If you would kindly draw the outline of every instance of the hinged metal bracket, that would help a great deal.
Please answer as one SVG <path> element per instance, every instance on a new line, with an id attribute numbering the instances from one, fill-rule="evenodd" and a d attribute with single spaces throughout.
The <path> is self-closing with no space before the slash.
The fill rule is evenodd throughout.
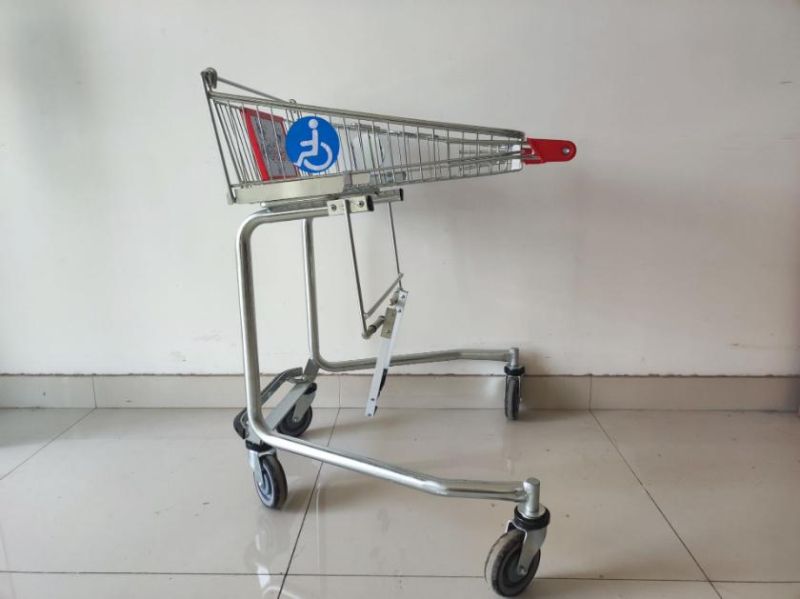
<path id="1" fill-rule="evenodd" d="M 506 532 L 516 529 L 521 531 L 524 535 L 523 543 L 518 560 L 518 572 L 520 576 L 526 575 L 537 553 L 542 547 L 546 537 L 547 531 L 546 527 L 541 529 L 529 531 L 519 527 L 512 521 L 508 521 L 506 528 Z"/>
<path id="2" fill-rule="evenodd" d="M 391 361 L 391 357 L 408 294 L 407 290 L 399 289 L 391 299 L 383 320 L 381 334 L 381 346 L 377 355 L 375 368 L 371 382 L 365 414 L 369 417 L 373 416 L 377 409 L 377 401 L 385 383 Z"/>
<path id="3" fill-rule="evenodd" d="M 349 213 L 369 212 L 374 211 L 374 206 L 372 198 L 369 194 L 364 196 L 357 196 L 346 198 L 337 198 L 326 201 L 329 216 L 343 216 Z"/>
<path id="4" fill-rule="evenodd" d="M 388 339 L 392 337 L 398 317 L 398 313 L 402 309 L 395 306 L 391 306 L 387 308 L 384 320 L 382 324 L 381 337 Z"/>

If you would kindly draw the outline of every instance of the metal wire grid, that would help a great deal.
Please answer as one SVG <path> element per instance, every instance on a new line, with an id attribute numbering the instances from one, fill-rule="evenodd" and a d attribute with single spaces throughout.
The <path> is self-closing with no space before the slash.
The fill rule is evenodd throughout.
<path id="1" fill-rule="evenodd" d="M 519 131 L 419 120 L 326 108 L 283 101 L 265 94 L 258 98 L 224 93 L 208 90 L 209 103 L 218 133 L 224 140 L 227 152 L 222 155 L 232 194 L 237 188 L 260 184 L 270 184 L 291 179 L 303 179 L 349 174 L 366 174 L 370 177 L 367 186 L 373 189 L 416 183 L 501 174 L 521 170 L 522 164 L 520 157 L 525 136 Z M 333 166 L 324 173 L 317 174 L 307 173 L 295 168 L 286 154 L 283 142 L 287 131 L 296 120 L 307 116 L 320 117 L 329 121 L 339 134 L 340 152 Z M 259 137 L 277 140 L 271 149 L 273 162 L 268 182 L 258 163 L 246 121 L 252 115 L 251 127 L 258 128 Z"/>

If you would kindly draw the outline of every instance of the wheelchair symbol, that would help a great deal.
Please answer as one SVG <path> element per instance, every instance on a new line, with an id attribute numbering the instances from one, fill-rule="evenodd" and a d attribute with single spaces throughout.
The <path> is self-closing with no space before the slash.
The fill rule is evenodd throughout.
<path id="1" fill-rule="evenodd" d="M 320 173 L 330 168 L 335 164 L 340 148 L 338 135 L 334 127 L 327 121 L 318 117 L 309 116 L 297 120 L 289 129 L 286 139 L 286 151 L 287 155 L 294 165 L 304 172 L 313 173 Z"/>

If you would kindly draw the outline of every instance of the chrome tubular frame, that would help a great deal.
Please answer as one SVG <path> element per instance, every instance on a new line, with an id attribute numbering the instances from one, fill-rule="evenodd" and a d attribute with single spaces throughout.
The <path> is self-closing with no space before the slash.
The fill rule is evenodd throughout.
<path id="1" fill-rule="evenodd" d="M 341 372 L 369 368 L 375 365 L 375 358 L 368 358 L 340 361 L 328 361 L 320 355 L 312 219 L 330 215 L 327 206 L 323 204 L 305 208 L 295 206 L 277 211 L 271 207 L 251 214 L 240 226 L 237 238 L 238 277 L 248 424 L 247 439 L 253 443 L 275 448 L 432 494 L 442 496 L 511 501 L 517 503 L 517 509 L 524 517 L 533 518 L 545 511 L 539 502 L 539 481 L 533 478 L 518 482 L 499 482 L 446 479 L 416 472 L 348 452 L 317 445 L 278 433 L 264 417 L 262 410 L 262 394 L 258 350 L 251 242 L 252 235 L 258 227 L 265 224 L 293 220 L 303 220 L 306 294 L 309 338 L 312 360 L 318 367 L 331 372 Z M 454 360 L 486 360 L 506 362 L 511 367 L 518 367 L 518 350 L 514 348 L 506 350 L 482 350 L 460 349 L 393 356 L 391 365 L 424 363 Z M 373 199 L 376 204 L 394 201 L 400 197 L 388 196 Z"/>
<path id="2" fill-rule="evenodd" d="M 244 439 L 261 502 L 268 508 L 280 509 L 286 499 L 286 476 L 274 451 L 285 451 L 435 495 L 509 501 L 517 505 L 504 533 L 492 547 L 483 572 L 495 591 L 506 597 L 516 594 L 529 584 L 539 565 L 538 557 L 550 520 L 550 512 L 539 502 L 540 482 L 532 477 L 519 482 L 448 479 L 424 474 L 345 451 L 329 448 L 297 439 L 310 425 L 318 371 L 341 372 L 374 369 L 365 414 L 372 417 L 390 366 L 461 360 L 484 360 L 505 363 L 505 417 L 516 421 L 519 406 L 521 380 L 524 373 L 517 348 L 488 350 L 462 349 L 393 355 L 394 344 L 407 297 L 397 245 L 392 203 L 403 199 L 402 186 L 518 172 L 526 165 L 570 161 L 577 151 L 572 141 L 531 138 L 516 130 L 426 120 L 318 106 L 288 101 L 218 76 L 212 67 L 201 73 L 207 103 L 231 203 L 260 204 L 262 209 L 246 218 L 238 230 L 237 243 L 238 278 L 247 407 L 234 417 L 234 430 Z M 261 225 L 284 221 L 302 221 L 306 304 L 310 358 L 304 367 L 286 370 L 261 389 L 253 276 L 252 235 Z M 314 249 L 313 220 L 324 216 L 343 216 L 349 239 L 363 338 L 380 333 L 381 348 L 376 357 L 335 361 L 324 358 L 320 349 L 317 288 Z M 387 204 L 395 267 L 389 284 L 373 304 L 366 304 L 360 276 L 351 214 L 373 211 L 376 204 Z M 288 144 L 295 126 L 312 137 L 299 143 L 316 148 L 310 154 L 319 155 L 322 146 L 328 154 L 326 162 L 308 162 L 307 154 Z M 321 120 L 334 131 L 339 143 L 328 145 L 303 128 L 315 129 Z M 273 404 L 266 419 L 262 409 L 289 382 L 292 388 Z M 510 559 L 516 559 L 516 574 L 509 569 Z"/>

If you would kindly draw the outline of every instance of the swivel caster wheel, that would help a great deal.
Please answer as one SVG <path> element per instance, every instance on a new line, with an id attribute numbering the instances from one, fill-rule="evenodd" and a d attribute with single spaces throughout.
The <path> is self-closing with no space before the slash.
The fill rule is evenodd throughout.
<path id="1" fill-rule="evenodd" d="M 537 551 L 528 569 L 523 573 L 519 567 L 519 560 L 522 550 L 525 534 L 522 530 L 511 529 L 500 537 L 490 550 L 485 566 L 485 578 L 497 594 L 504 597 L 511 597 L 519 595 L 530 585 L 538 569 L 542 550 Z"/>
<path id="2" fill-rule="evenodd" d="M 514 376 L 506 376 L 505 393 L 505 402 L 504 404 L 506 420 L 517 420 L 518 416 L 521 397 L 520 388 L 520 382 L 518 377 Z"/>
<path id="3" fill-rule="evenodd" d="M 254 480 L 258 496 L 264 506 L 273 509 L 281 509 L 286 501 L 288 493 L 288 486 L 284 470 L 276 455 L 273 453 L 263 454 L 258 456 L 258 465 L 260 472 L 254 472 Z"/>
<path id="4" fill-rule="evenodd" d="M 295 437 L 299 437 L 307 430 L 311 423 L 313 416 L 313 409 L 309 406 L 303 415 L 299 420 L 295 421 L 293 417 L 293 411 L 286 415 L 276 427 L 278 432 L 285 435 Z"/>
<path id="5" fill-rule="evenodd" d="M 505 400 L 504 407 L 507 420 L 513 421 L 518 419 L 519 410 L 521 398 L 521 386 L 522 376 L 525 371 L 524 367 L 517 367 L 513 368 L 506 366 L 504 370 L 506 374 L 505 385 Z"/>
<path id="6" fill-rule="evenodd" d="M 311 423 L 313 416 L 313 412 L 310 404 L 314 401 L 317 388 L 316 383 L 312 383 L 303 395 L 296 406 L 302 404 L 306 406 L 306 410 L 298 421 L 294 419 L 294 411 L 296 407 L 283 418 L 276 428 L 279 433 L 289 436 L 295 437 L 299 437 L 307 430 Z"/>

